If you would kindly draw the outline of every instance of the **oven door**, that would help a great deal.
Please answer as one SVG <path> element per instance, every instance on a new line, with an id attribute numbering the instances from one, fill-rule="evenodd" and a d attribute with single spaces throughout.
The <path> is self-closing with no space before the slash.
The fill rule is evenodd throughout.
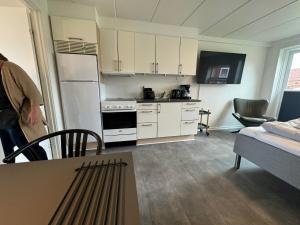
<path id="1" fill-rule="evenodd" d="M 137 116 L 136 111 L 131 111 L 127 112 L 102 112 L 103 120 L 103 128 L 104 130 L 119 129 L 136 128 L 137 126 Z"/>

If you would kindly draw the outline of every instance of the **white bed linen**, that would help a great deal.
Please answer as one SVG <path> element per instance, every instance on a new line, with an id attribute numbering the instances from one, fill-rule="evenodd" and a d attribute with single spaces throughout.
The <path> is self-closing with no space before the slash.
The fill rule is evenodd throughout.
<path id="1" fill-rule="evenodd" d="M 284 137 L 268 132 L 263 128 L 261 127 L 249 127 L 242 129 L 239 133 L 256 139 L 260 141 L 278 148 L 288 152 L 295 155 L 300 156 L 300 142 Z"/>

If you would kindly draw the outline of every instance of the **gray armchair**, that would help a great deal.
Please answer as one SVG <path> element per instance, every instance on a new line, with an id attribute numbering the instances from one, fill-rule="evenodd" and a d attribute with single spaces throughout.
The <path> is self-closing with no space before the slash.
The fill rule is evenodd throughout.
<path id="1" fill-rule="evenodd" d="M 266 122 L 273 121 L 276 119 L 272 117 L 265 116 L 268 106 L 268 101 L 263 99 L 261 100 L 254 100 L 235 98 L 233 101 L 235 113 L 232 114 L 237 120 L 245 126 L 247 127 L 252 126 L 259 126 L 263 123 Z"/>

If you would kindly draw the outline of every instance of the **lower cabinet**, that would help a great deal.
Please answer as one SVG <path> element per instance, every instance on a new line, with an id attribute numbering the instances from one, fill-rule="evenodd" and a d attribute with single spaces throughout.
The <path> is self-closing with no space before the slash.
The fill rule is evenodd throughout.
<path id="1" fill-rule="evenodd" d="M 197 134 L 198 122 L 198 120 L 193 120 L 195 121 L 181 121 L 181 135 L 193 135 Z"/>
<path id="2" fill-rule="evenodd" d="M 157 118 L 158 124 L 158 137 L 179 136 L 180 136 L 181 116 L 181 109 L 182 103 L 158 103 L 158 114 Z"/>
<path id="3" fill-rule="evenodd" d="M 157 123 L 138 123 L 137 126 L 137 138 L 140 139 L 156 138 L 157 136 Z"/>

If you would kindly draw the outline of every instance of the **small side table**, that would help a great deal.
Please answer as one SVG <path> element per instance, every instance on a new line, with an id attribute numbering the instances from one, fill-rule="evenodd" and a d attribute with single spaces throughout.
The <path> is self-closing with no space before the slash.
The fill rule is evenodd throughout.
<path id="1" fill-rule="evenodd" d="M 208 133 L 209 125 L 209 117 L 211 113 L 209 110 L 203 110 L 202 108 L 199 112 L 200 118 L 200 123 L 198 123 L 198 130 L 199 128 L 200 132 L 203 132 L 203 129 L 205 129 L 206 135 L 209 136 L 209 131 Z M 206 123 L 203 122 L 203 116 L 207 116 L 206 121 Z"/>

